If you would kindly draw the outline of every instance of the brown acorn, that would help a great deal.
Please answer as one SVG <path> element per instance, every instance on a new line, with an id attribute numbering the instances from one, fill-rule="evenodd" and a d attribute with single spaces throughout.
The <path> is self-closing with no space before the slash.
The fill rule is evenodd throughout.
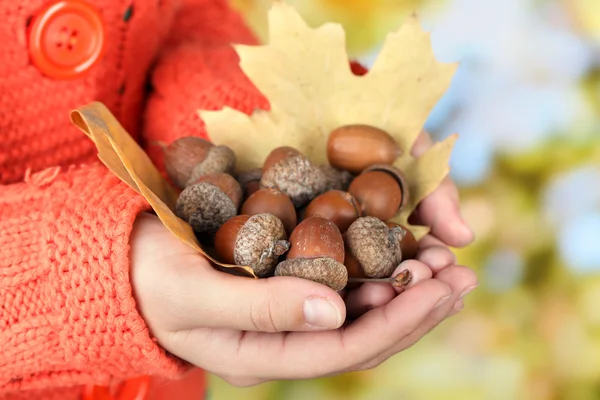
<path id="1" fill-rule="evenodd" d="M 300 208 L 308 203 L 317 196 L 325 191 L 326 184 L 326 180 L 323 172 L 295 149 L 287 147 L 275 148 L 266 159 L 260 184 L 260 188 L 274 188 L 279 190 L 286 194 L 292 201 L 296 208 Z"/>
<path id="2" fill-rule="evenodd" d="M 275 272 L 275 276 L 291 276 L 311 280 L 328 286 L 337 291 L 341 290 L 346 286 L 348 277 L 347 269 L 344 265 L 344 245 L 341 233 L 334 223 L 321 217 L 312 217 L 306 219 L 297 226 L 290 237 L 290 249 L 286 255 L 286 259 L 277 266 Z"/>
<path id="3" fill-rule="evenodd" d="M 260 180 L 262 176 L 262 168 L 257 168 L 238 174 L 237 179 L 241 186 L 246 199 L 255 192 L 260 189 Z"/>
<path id="4" fill-rule="evenodd" d="M 308 218 L 314 216 L 319 216 L 334 222 L 343 234 L 353 222 L 361 216 L 361 209 L 356 199 L 350 193 L 337 190 L 330 190 L 316 197 L 306 208 L 304 218 Z"/>
<path id="5" fill-rule="evenodd" d="M 392 228 L 397 227 L 403 229 L 405 233 L 400 243 L 402 254 L 402 260 L 415 259 L 419 250 L 419 244 L 414 236 L 411 231 L 402 225 L 394 222 L 387 222 L 387 227 Z"/>
<path id="6" fill-rule="evenodd" d="M 183 189 L 189 184 L 190 180 L 196 180 L 199 176 L 219 172 L 231 173 L 236 161 L 235 155 L 231 149 L 225 146 L 216 146 L 204 139 L 190 136 L 177 139 L 165 148 L 164 153 L 164 162 L 165 170 L 170 179 L 178 188 Z"/>
<path id="7" fill-rule="evenodd" d="M 243 204 L 240 211 L 241 214 L 252 215 L 266 213 L 272 214 L 281 220 L 283 223 L 287 234 L 290 235 L 296 226 L 297 222 L 297 218 L 296 211 L 292 202 L 284 193 L 276 189 L 269 188 L 260 189 L 252 194 Z"/>
<path id="8" fill-rule="evenodd" d="M 347 171 L 335 169 L 329 163 L 324 165 L 320 165 L 319 167 L 324 174 L 326 180 L 325 191 L 334 190 L 348 191 L 347 190 L 354 176 Z"/>
<path id="9" fill-rule="evenodd" d="M 236 158 L 233 150 L 226 146 L 213 146 L 209 151 L 205 159 L 194 167 L 186 184 L 188 185 L 195 181 L 200 177 L 214 173 L 223 172 L 230 174 L 233 173 L 234 165 L 235 167 Z"/>
<path id="10" fill-rule="evenodd" d="M 282 146 L 276 148 L 271 151 L 264 161 L 262 170 L 263 174 L 268 170 L 274 165 L 278 163 L 284 159 L 290 157 L 299 156 L 303 156 L 301 152 L 294 148 L 287 146 Z"/>
<path id="11" fill-rule="evenodd" d="M 408 196 L 408 189 L 402 173 L 397 169 L 391 166 L 376 165 L 368 168 L 353 180 L 348 190 L 348 192 L 354 196 L 360 204 L 364 215 L 368 216 L 372 216 L 385 221 L 392 218 L 400 212 L 407 202 Z"/>
<path id="12" fill-rule="evenodd" d="M 229 219 L 236 215 L 242 199 L 242 191 L 240 185 L 231 175 L 224 173 L 215 173 L 200 177 L 194 182 L 183 190 L 180 194 L 176 204 L 175 212 L 178 217 L 190 224 L 196 233 L 214 233 L 224 223 Z"/>
<path id="13" fill-rule="evenodd" d="M 406 231 L 398 227 L 390 228 L 382 221 L 374 217 L 361 217 L 354 222 L 348 229 L 345 235 L 346 245 L 346 257 L 349 261 L 350 269 L 354 275 L 356 266 L 352 264 L 353 261 L 351 257 L 354 257 L 362 269 L 362 273 L 369 278 L 385 278 L 390 276 L 394 270 L 402 261 L 402 255 L 400 243 Z"/>
<path id="14" fill-rule="evenodd" d="M 345 255 L 344 264 L 348 272 L 349 281 L 345 289 L 354 289 L 360 286 L 363 283 L 357 283 L 350 281 L 353 279 L 368 279 L 368 278 L 359 262 L 353 254 L 348 247 L 347 237 L 344 233 L 345 251 Z"/>
<path id="15" fill-rule="evenodd" d="M 272 275 L 280 256 L 284 254 L 290 247 L 282 222 L 276 217 L 271 214 L 264 213 L 252 215 L 238 215 L 225 222 L 216 233 L 214 246 L 219 258 L 225 263 L 251 267 L 258 277 L 266 277 Z"/>
<path id="16" fill-rule="evenodd" d="M 335 168 L 348 171 L 355 174 L 359 173 L 369 166 L 375 164 L 392 164 L 401 153 L 400 149 L 394 139 L 387 132 L 372 126 L 358 124 L 339 127 L 331 132 L 328 138 L 327 147 L 327 155 L 329 164 Z"/>

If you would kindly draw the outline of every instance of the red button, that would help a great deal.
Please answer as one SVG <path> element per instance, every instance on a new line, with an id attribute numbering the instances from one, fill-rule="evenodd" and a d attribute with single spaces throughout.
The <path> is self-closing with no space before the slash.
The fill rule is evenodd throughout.
<path id="1" fill-rule="evenodd" d="M 103 52 L 105 40 L 105 33 L 100 15 L 91 5 L 79 0 L 64 0 L 55 2 L 43 8 L 32 21 L 29 27 L 29 49 L 31 60 L 42 73 L 49 77 L 57 79 L 67 79 L 75 77 L 87 71 L 98 62 Z"/>
<path id="2" fill-rule="evenodd" d="M 118 389 L 116 393 L 111 393 L 111 391 L 108 387 L 94 386 L 87 386 L 84 391 L 83 400 L 146 400 L 151 381 L 150 376 L 142 376 L 137 378 L 131 379 L 123 383 Z"/>

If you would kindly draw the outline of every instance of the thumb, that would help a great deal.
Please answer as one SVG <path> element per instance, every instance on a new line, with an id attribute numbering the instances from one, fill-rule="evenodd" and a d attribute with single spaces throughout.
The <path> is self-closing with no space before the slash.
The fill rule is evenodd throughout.
<path id="1" fill-rule="evenodd" d="M 326 286 L 308 280 L 290 277 L 277 277 L 262 279 L 254 279 L 235 276 L 207 268 L 195 270 L 201 275 L 194 279 L 188 276 L 185 283 L 181 282 L 179 287 L 184 289 L 180 297 L 183 301 L 177 308 L 180 313 L 179 330 L 205 327 L 267 332 L 327 330 L 339 328 L 345 319 L 345 305 L 338 293 Z"/>

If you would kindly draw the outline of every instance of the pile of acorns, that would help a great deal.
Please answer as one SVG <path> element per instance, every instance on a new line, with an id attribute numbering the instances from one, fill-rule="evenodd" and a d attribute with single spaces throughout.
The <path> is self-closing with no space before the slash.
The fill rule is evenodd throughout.
<path id="1" fill-rule="evenodd" d="M 176 208 L 176 215 L 191 225 L 200 241 L 222 263 L 251 267 L 258 278 L 273 276 L 292 276 L 316 281 L 339 291 L 348 286 L 349 281 L 360 282 L 389 278 L 401 261 L 415 257 L 419 247 L 413 235 L 402 226 L 388 221 L 399 213 L 406 203 L 409 193 L 402 172 L 391 165 L 401 153 L 397 143 L 387 132 L 367 125 L 348 125 L 335 130 L 328 136 L 327 153 L 329 164 L 315 165 L 296 149 L 289 147 L 277 147 L 266 158 L 262 168 L 235 175 L 236 156 L 229 147 L 215 145 L 196 137 L 183 137 L 165 148 L 165 168 L 172 182 L 181 189 Z M 411 277 L 403 274 L 401 284 L 406 284 Z"/>

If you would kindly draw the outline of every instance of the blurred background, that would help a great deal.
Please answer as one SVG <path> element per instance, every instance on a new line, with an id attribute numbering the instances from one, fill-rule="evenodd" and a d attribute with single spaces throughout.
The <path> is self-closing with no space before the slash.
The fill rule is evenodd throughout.
<path id="1" fill-rule="evenodd" d="M 448 321 L 414 347 L 372 371 L 313 381 L 272 383 L 249 389 L 236 389 L 215 378 L 213 399 L 284 400 L 324 399 L 375 400 L 498 400 L 589 400 L 600 398 L 600 0 L 289 0 L 313 27 L 332 20 L 343 24 L 347 32 L 349 53 L 369 66 L 388 32 L 397 29 L 411 12 L 417 11 L 426 29 L 432 31 L 432 41 L 438 60 L 462 62 L 449 91 L 430 116 L 427 127 L 438 139 L 457 131 L 460 136 L 451 161 L 452 175 L 461 187 L 463 212 L 478 236 L 474 245 L 456 252 L 460 263 L 475 268 L 482 284 L 467 300 L 464 311 Z M 262 39 L 266 32 L 266 11 L 273 0 L 231 0 Z"/>

